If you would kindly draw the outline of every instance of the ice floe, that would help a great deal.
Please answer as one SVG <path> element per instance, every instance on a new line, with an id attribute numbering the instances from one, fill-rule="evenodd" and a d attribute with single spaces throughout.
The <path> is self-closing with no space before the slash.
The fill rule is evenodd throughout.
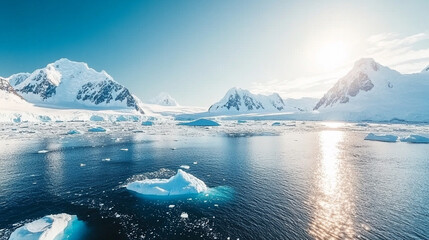
<path id="1" fill-rule="evenodd" d="M 220 126 L 220 124 L 212 120 L 204 119 L 199 119 L 194 121 L 188 122 L 180 123 L 177 125 L 194 126 Z"/>
<path id="2" fill-rule="evenodd" d="M 106 129 L 102 127 L 96 127 L 88 129 L 89 132 L 106 132 Z"/>
<path id="3" fill-rule="evenodd" d="M 429 138 L 423 136 L 417 135 L 410 135 L 406 137 L 400 139 L 401 142 L 416 143 L 429 143 Z"/>
<path id="4" fill-rule="evenodd" d="M 77 229 L 83 226 L 83 222 L 79 221 L 75 215 L 71 215 L 63 213 L 62 214 L 48 215 L 42 218 L 26 224 L 16 229 L 11 235 L 9 239 L 12 240 L 34 239 L 45 240 L 63 239 L 67 239 L 73 235 L 78 235 L 81 229 Z"/>
<path id="5" fill-rule="evenodd" d="M 104 121 L 104 118 L 101 116 L 96 115 L 92 115 L 90 118 L 90 121 Z"/>
<path id="6" fill-rule="evenodd" d="M 143 126 L 151 126 L 155 124 L 151 121 L 144 121 L 140 124 Z"/>
<path id="7" fill-rule="evenodd" d="M 38 153 L 40 154 L 47 153 L 50 151 L 46 150 L 39 150 Z"/>
<path id="8" fill-rule="evenodd" d="M 365 140 L 375 141 L 388 142 L 396 142 L 398 140 L 398 136 L 392 135 L 377 135 L 373 133 L 369 133 L 365 138 Z"/>
<path id="9" fill-rule="evenodd" d="M 194 176 L 179 169 L 176 175 L 168 179 L 144 179 L 146 180 L 132 182 L 126 185 L 127 189 L 144 195 L 155 196 L 173 196 L 195 194 L 201 193 L 206 191 L 209 189 L 204 182 Z"/>
<path id="10" fill-rule="evenodd" d="M 186 212 L 182 212 L 180 216 L 182 218 L 187 219 L 189 217 L 187 213 Z"/>
<path id="11" fill-rule="evenodd" d="M 81 133 L 77 130 L 71 130 L 66 133 L 69 135 L 79 134 Z"/>
<path id="12" fill-rule="evenodd" d="M 190 166 L 188 165 L 181 165 L 180 168 L 186 169 L 190 169 Z"/>

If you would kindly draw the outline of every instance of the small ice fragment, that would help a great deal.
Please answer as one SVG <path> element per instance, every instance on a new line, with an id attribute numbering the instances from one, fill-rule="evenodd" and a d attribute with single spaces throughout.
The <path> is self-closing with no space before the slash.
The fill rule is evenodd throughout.
<path id="1" fill-rule="evenodd" d="M 190 166 L 186 165 L 181 165 L 180 168 L 186 169 L 190 169 Z"/>
<path id="2" fill-rule="evenodd" d="M 174 208 L 176 206 L 174 205 L 169 205 L 169 208 Z"/>
<path id="3" fill-rule="evenodd" d="M 87 130 L 90 132 L 107 132 L 105 131 L 107 130 L 102 127 L 94 127 Z"/>
<path id="4" fill-rule="evenodd" d="M 273 125 L 271 126 L 280 126 L 282 124 L 279 122 L 275 122 L 271 124 Z"/>
<path id="5" fill-rule="evenodd" d="M 218 204 L 214 204 L 215 208 L 216 207 L 220 206 Z"/>
<path id="6" fill-rule="evenodd" d="M 188 218 L 188 214 L 186 212 L 182 212 L 180 216 L 180 217 L 185 219 Z"/>
<path id="7" fill-rule="evenodd" d="M 120 214 L 116 213 L 115 212 L 115 217 L 118 218 L 121 216 Z"/>
<path id="8" fill-rule="evenodd" d="M 80 163 L 81 168 L 82 167 L 86 166 L 86 164 L 82 163 Z"/>
<path id="9" fill-rule="evenodd" d="M 38 153 L 40 154 L 50 152 L 47 150 L 39 150 Z"/>
<path id="10" fill-rule="evenodd" d="M 123 148 L 119 150 L 123 151 L 128 151 L 128 149 L 126 148 Z"/>
<path id="11" fill-rule="evenodd" d="M 103 159 L 101 160 L 103 161 L 110 161 L 110 158 L 105 158 Z"/>
<path id="12" fill-rule="evenodd" d="M 196 161 L 192 163 L 195 165 L 199 163 Z"/>
<path id="13" fill-rule="evenodd" d="M 220 126 L 220 124 L 214 121 L 207 119 L 199 119 L 194 121 L 188 122 L 183 122 L 176 125 L 193 126 Z"/>

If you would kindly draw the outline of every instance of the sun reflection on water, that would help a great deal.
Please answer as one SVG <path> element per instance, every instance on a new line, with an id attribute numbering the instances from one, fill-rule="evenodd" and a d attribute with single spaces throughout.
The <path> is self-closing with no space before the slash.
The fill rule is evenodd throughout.
<path id="1" fill-rule="evenodd" d="M 353 197 L 352 175 L 350 170 L 346 166 L 343 151 L 339 146 L 344 140 L 344 133 L 341 131 L 330 130 L 320 132 L 319 137 L 319 144 L 320 152 L 317 169 L 315 175 L 316 187 L 311 198 L 311 203 L 314 208 L 309 229 L 311 235 L 316 239 L 346 239 L 355 237 L 354 224 L 354 217 L 355 207 Z"/>

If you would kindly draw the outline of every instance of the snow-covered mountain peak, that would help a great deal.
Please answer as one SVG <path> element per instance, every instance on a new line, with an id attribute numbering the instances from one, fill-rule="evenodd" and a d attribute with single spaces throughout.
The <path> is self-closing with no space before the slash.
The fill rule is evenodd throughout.
<path id="1" fill-rule="evenodd" d="M 179 105 L 175 99 L 171 97 L 168 93 L 164 92 L 162 92 L 159 94 L 154 98 L 150 101 L 150 103 L 165 106 L 179 106 Z"/>
<path id="2" fill-rule="evenodd" d="M 350 98 L 357 96 L 361 92 L 367 92 L 372 90 L 376 84 L 379 88 L 384 87 L 389 88 L 393 88 L 395 80 L 400 73 L 389 68 L 379 64 L 370 58 L 364 58 L 355 62 L 353 69 L 345 76 L 337 81 L 337 82 L 320 100 L 314 108 L 315 111 L 322 107 L 327 107 L 339 103 L 345 103 L 349 102 Z"/>
<path id="3" fill-rule="evenodd" d="M 228 90 L 225 96 L 218 102 L 214 104 L 209 108 L 209 112 L 241 113 L 250 112 L 275 112 L 284 111 L 286 108 L 285 104 L 283 100 L 279 95 L 275 93 L 268 95 L 254 94 L 247 90 L 235 87 Z"/>
<path id="4" fill-rule="evenodd" d="M 138 105 L 134 96 L 132 96 L 128 89 L 118 83 L 108 74 L 104 71 L 99 72 L 91 68 L 85 63 L 72 61 L 66 58 L 62 58 L 48 65 L 44 68 L 38 69 L 30 74 L 21 74 L 19 78 L 13 75 L 9 78 L 14 80 L 15 90 L 27 100 L 33 103 L 56 107 L 79 108 L 93 107 L 100 108 L 133 108 L 142 113 L 144 112 Z"/>
<path id="5" fill-rule="evenodd" d="M 360 59 L 354 63 L 354 66 L 352 71 L 358 71 L 365 72 L 378 71 L 381 65 L 376 62 L 375 61 L 374 59 L 370 58 L 363 58 L 361 59 Z"/>
<path id="6" fill-rule="evenodd" d="M 314 109 L 326 114 L 328 113 L 334 116 L 341 116 L 345 119 L 376 119 L 380 120 L 401 119 L 412 119 L 418 121 L 423 119 L 427 119 L 427 109 L 429 109 L 429 103 L 427 100 L 427 93 L 429 90 L 429 79 L 426 72 L 410 74 L 402 74 L 394 70 L 376 63 L 374 60 L 359 60 L 353 69 L 346 75 L 338 80 L 336 84 L 319 100 Z"/>

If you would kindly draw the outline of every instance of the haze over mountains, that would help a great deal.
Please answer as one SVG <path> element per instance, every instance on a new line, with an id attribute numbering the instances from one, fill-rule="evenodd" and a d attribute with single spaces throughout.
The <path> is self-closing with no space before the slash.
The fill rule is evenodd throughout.
<path id="1" fill-rule="evenodd" d="M 230 88 L 222 99 L 212 105 L 205 112 L 202 108 L 180 107 L 176 100 L 166 93 L 162 93 L 145 104 L 124 86 L 117 82 L 108 74 L 104 71 L 99 72 L 89 67 L 86 63 L 76 62 L 63 58 L 31 73 L 19 73 L 6 78 L 0 78 L 0 95 L 1 109 L 15 109 L 14 114 L 25 108 L 34 107 L 39 109 L 49 108 L 50 112 L 61 109 L 85 110 L 94 111 L 115 111 L 126 112 L 130 114 L 153 114 L 168 115 L 193 114 L 195 118 L 202 116 L 217 116 L 251 114 L 270 114 L 283 115 L 287 118 L 325 120 L 347 120 L 358 121 L 362 120 L 387 121 L 394 119 L 410 121 L 429 121 L 429 103 L 427 95 L 429 91 L 429 68 L 425 68 L 421 73 L 409 74 L 403 74 L 377 63 L 372 59 L 362 59 L 356 62 L 352 70 L 342 78 L 319 100 L 311 98 L 295 99 L 283 98 L 277 93 L 266 95 L 254 94 L 247 90 L 238 88 Z"/>

